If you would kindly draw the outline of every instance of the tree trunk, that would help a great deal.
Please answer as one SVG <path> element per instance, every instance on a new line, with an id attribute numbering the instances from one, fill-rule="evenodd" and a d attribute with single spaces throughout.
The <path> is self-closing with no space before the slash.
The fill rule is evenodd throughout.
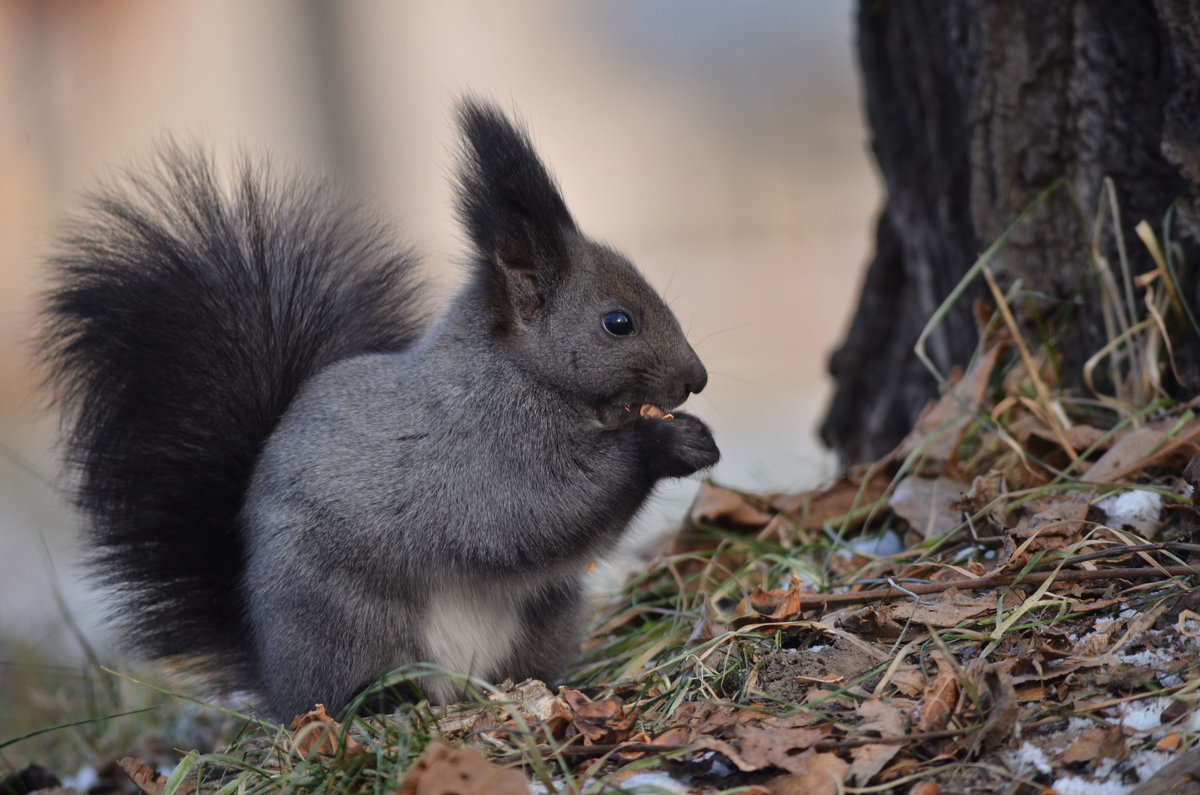
<path id="1" fill-rule="evenodd" d="M 1044 3 L 1021 0 L 859 0 L 858 44 L 867 116 L 888 199 L 877 224 L 876 249 L 851 328 L 829 365 L 838 387 L 821 436 L 850 463 L 874 459 L 896 445 L 936 390 L 935 381 L 917 360 L 912 347 L 925 324 L 983 251 L 1046 189 L 1063 177 L 1073 186 L 1079 209 L 1062 190 L 1034 211 L 989 266 L 1003 287 L 1019 280 L 1033 299 L 1013 307 L 1025 321 L 1066 304 L 1074 311 L 1068 334 L 1059 346 L 1064 379 L 1077 386 L 1083 362 L 1107 342 L 1089 252 L 1105 176 L 1113 179 L 1121 210 L 1121 226 L 1135 274 L 1154 266 L 1132 229 L 1144 218 L 1158 232 L 1172 202 L 1186 196 L 1175 210 L 1173 236 L 1187 261 L 1196 261 L 1200 234 L 1196 198 L 1200 182 L 1200 8 L 1193 0 L 1143 2 L 1066 0 Z M 982 293 L 978 284 L 955 305 L 926 344 L 931 357 L 943 372 L 970 359 L 978 338 L 970 303 Z M 1188 326 L 1174 350 L 1182 381 L 1171 385 L 1182 394 L 1200 389 L 1200 345 Z M 1180 275 L 1185 299 L 1196 307 L 1200 282 L 1185 270 Z M 1111 221 L 1101 239 L 1100 250 L 1114 266 L 1118 259 Z"/>

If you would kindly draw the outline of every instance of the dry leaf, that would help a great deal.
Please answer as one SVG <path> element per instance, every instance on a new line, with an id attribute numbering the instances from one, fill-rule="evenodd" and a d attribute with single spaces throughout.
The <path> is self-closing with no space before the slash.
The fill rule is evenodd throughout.
<path id="1" fill-rule="evenodd" d="M 767 782 L 768 791 L 773 795 L 835 795 L 841 791 L 841 784 L 845 778 L 849 765 L 834 753 L 819 753 L 807 758 L 801 768 L 796 772 L 774 778 Z"/>
<path id="2" fill-rule="evenodd" d="M 489 694 L 489 701 L 513 704 L 527 722 L 544 724 L 554 737 L 561 739 L 571 719 L 570 708 L 560 696 L 550 692 L 542 681 L 534 679 L 528 679 L 511 689 L 497 694 Z"/>
<path id="3" fill-rule="evenodd" d="M 734 732 L 735 743 L 739 753 L 739 762 L 755 770 L 777 768 L 790 772 L 803 772 L 806 768 L 805 761 L 816 753 L 811 746 L 829 734 L 824 729 L 802 728 L 783 730 L 758 725 L 752 726 L 738 726 Z"/>
<path id="4" fill-rule="evenodd" d="M 975 514 L 989 506 L 993 506 L 990 516 L 998 527 L 1007 527 L 1011 525 L 1000 498 L 1007 493 L 1008 489 L 1003 472 L 996 470 L 989 470 L 986 474 L 978 476 L 973 480 L 962 502 L 958 507 Z"/>
<path id="5" fill-rule="evenodd" d="M 940 650 L 930 654 L 937 665 L 937 673 L 933 681 L 926 690 L 920 708 L 920 713 L 915 728 L 917 732 L 923 733 L 942 730 L 947 726 L 952 710 L 958 701 L 959 683 L 957 672 Z"/>
<path id="6" fill-rule="evenodd" d="M 835 520 L 842 521 L 843 517 L 854 508 L 872 504 L 882 499 L 889 485 L 890 477 L 877 467 L 858 466 L 851 469 L 828 487 L 774 498 L 771 502 L 771 506 L 787 514 L 802 528 L 808 530 L 819 530 Z M 866 517 L 861 517 L 857 523 L 864 521 Z"/>
<path id="7" fill-rule="evenodd" d="M 144 761 L 131 757 L 124 757 L 119 762 L 120 767 L 127 773 L 132 781 L 147 795 L 162 795 L 169 777 L 158 773 L 156 769 Z M 180 795 L 186 795 L 194 791 L 197 784 L 191 780 L 184 780 L 176 791 Z"/>
<path id="8" fill-rule="evenodd" d="M 893 743 L 860 746 L 851 750 L 851 763 L 844 779 L 852 786 L 865 787 L 896 755 L 901 749 L 900 745 Z M 865 720 L 857 729 L 861 732 L 871 731 L 879 733 L 881 737 L 898 737 L 906 734 L 907 722 L 903 713 L 898 707 L 879 698 L 871 698 L 860 704 L 856 711 Z"/>
<path id="9" fill-rule="evenodd" d="M 915 697 L 921 695 L 925 690 L 927 683 L 925 675 L 915 664 L 905 661 L 901 661 L 898 666 L 892 669 L 885 682 L 891 686 L 900 694 L 907 697 Z M 876 693 L 884 692 L 877 688 Z"/>
<path id="10" fill-rule="evenodd" d="M 1067 764 L 1074 764 L 1080 762 L 1095 762 L 1101 759 L 1123 759 L 1128 750 L 1125 740 L 1122 726 L 1117 723 L 1108 727 L 1096 727 L 1082 732 L 1070 745 L 1063 754 L 1063 761 Z"/>
<path id="11" fill-rule="evenodd" d="M 1039 551 L 1062 549 L 1080 540 L 1089 527 L 1086 520 L 1095 491 L 1086 493 L 1074 492 L 1054 495 L 1030 502 L 1015 527 L 1008 531 L 1000 558 L 1002 562 L 995 572 L 1014 571 L 1025 565 L 1033 554 Z"/>
<path id="12" fill-rule="evenodd" d="M 926 539 L 947 535 L 963 522 L 962 512 L 952 507 L 959 503 L 966 488 L 963 483 L 943 476 L 935 478 L 907 476 L 898 483 L 888 503 L 889 507 Z"/>
<path id="13" fill-rule="evenodd" d="M 583 735 L 585 745 L 628 742 L 637 717 L 636 710 L 627 712 L 621 698 L 611 697 L 594 701 L 581 692 L 564 687 L 560 689 L 560 695 L 570 710 L 572 718 L 565 736 Z"/>
<path id="14" fill-rule="evenodd" d="M 926 463 L 924 471 L 934 474 L 943 474 L 947 469 L 947 462 L 952 460 L 954 451 L 973 418 L 964 408 L 964 404 L 977 412 L 983 404 L 991 374 L 1005 345 L 993 343 L 974 363 L 971 368 L 952 385 L 952 390 L 926 406 L 913 429 L 893 452 L 886 457 L 884 461 L 901 462 L 923 445 L 922 455 Z"/>
<path id="15" fill-rule="evenodd" d="M 1087 515 L 1094 493 L 1095 492 L 1071 492 L 1064 494 L 1058 494 L 1032 501 L 1028 505 L 1029 514 L 1023 516 L 1011 533 L 1015 537 L 1024 539 L 1036 534 L 1053 535 L 1075 540 L 1083 532 Z"/>
<path id="16" fill-rule="evenodd" d="M 761 716 L 747 710 L 736 710 L 730 707 L 719 707 L 700 702 L 684 702 L 674 712 L 672 718 L 673 727 L 687 727 L 696 735 L 709 735 L 723 732 L 729 728 L 759 719 Z"/>
<path id="17" fill-rule="evenodd" d="M 1163 419 L 1124 434 L 1082 477 L 1084 481 L 1094 483 L 1111 483 L 1123 480 L 1144 468 L 1155 466 L 1169 467 L 1173 461 L 1181 466 L 1200 452 L 1200 418 L 1195 419 L 1168 437 L 1168 434 L 1178 421 L 1178 417 L 1167 417 Z"/>
<path id="18" fill-rule="evenodd" d="M 1042 702 L 1046 700 L 1048 695 L 1045 685 L 1037 683 L 1027 683 L 1022 685 L 1016 686 L 1015 690 L 1017 699 L 1019 703 Z"/>
<path id="19" fill-rule="evenodd" d="M 983 751 L 993 749 L 1008 739 L 1010 735 L 1019 734 L 1019 708 L 1010 672 L 1012 661 L 988 663 L 981 658 L 976 658 L 966 667 L 965 674 L 979 700 L 979 708 L 985 724 L 969 738 L 963 738 L 968 754 L 973 757 Z M 965 687 L 960 696 L 957 712 L 975 709 Z"/>
<path id="20" fill-rule="evenodd" d="M 1160 750 L 1171 751 L 1177 750 L 1181 742 L 1180 735 L 1176 732 L 1172 731 L 1165 735 L 1155 744 L 1155 748 Z"/>
<path id="21" fill-rule="evenodd" d="M 340 725 L 327 714 L 322 704 L 316 704 L 314 710 L 304 714 L 295 716 L 290 725 L 291 739 L 289 745 L 292 751 L 302 757 L 306 758 L 315 752 L 324 755 L 334 756 L 339 752 L 339 737 L 342 733 Z M 355 756 L 364 752 L 363 746 L 352 737 L 345 735 L 345 752 L 347 756 Z"/>
<path id="22" fill-rule="evenodd" d="M 693 739 L 694 733 L 691 729 L 684 727 L 673 727 L 656 736 L 653 740 L 654 744 L 665 745 L 686 745 Z"/>
<path id="23" fill-rule="evenodd" d="M 505 712 L 498 712 L 498 705 L 504 705 L 504 710 L 515 710 L 528 723 L 545 725 L 552 736 L 561 740 L 571 719 L 571 713 L 565 702 L 557 695 L 550 692 L 541 680 L 529 679 L 517 685 L 508 687 L 488 695 L 489 705 L 471 705 L 465 704 L 437 706 L 432 709 L 438 720 L 439 731 L 444 736 L 454 736 L 498 728 L 497 713 L 503 719 Z"/>
<path id="24" fill-rule="evenodd" d="M 962 578 L 962 591 L 952 586 L 942 593 L 924 595 L 917 601 L 909 599 L 864 607 L 846 616 L 842 622 L 844 627 L 862 635 L 893 639 L 899 636 L 905 626 L 920 628 L 924 625 L 940 628 L 952 628 L 966 621 L 994 613 L 1001 598 L 1004 609 L 1016 607 L 1024 600 L 1023 594 L 1016 590 L 993 590 L 978 594 L 970 594 L 971 578 Z"/>
<path id="25" fill-rule="evenodd" d="M 741 493 L 705 482 L 703 483 L 691 508 L 690 517 L 693 524 L 728 523 L 753 526 L 766 525 L 774 515 L 753 504 Z"/>
<path id="26" fill-rule="evenodd" d="M 1060 445 L 1060 437 L 1066 441 L 1075 452 L 1082 453 L 1099 444 L 1107 432 L 1088 425 L 1075 425 L 1057 432 L 1044 426 L 1036 426 L 1030 429 L 1023 440 L 1035 439 L 1043 443 L 1042 447 L 1035 447 L 1029 451 L 1037 455 L 1043 450 L 1052 447 L 1057 449 Z M 1120 435 L 1114 434 L 1096 449 L 1107 450 Z"/>
<path id="27" fill-rule="evenodd" d="M 804 761 L 813 754 L 811 746 L 828 736 L 832 726 L 825 724 L 821 726 L 790 728 L 739 725 L 733 728 L 731 742 L 726 742 L 707 735 L 700 737 L 698 742 L 703 746 L 723 754 L 743 772 L 749 772 L 775 767 L 794 773 L 802 773 L 807 769 Z"/>
<path id="28" fill-rule="evenodd" d="M 417 759 L 394 795 L 528 795 L 529 787 L 526 778 L 518 771 L 489 762 L 479 751 L 469 748 L 454 748 L 441 742 L 433 742 Z"/>
<path id="29" fill-rule="evenodd" d="M 779 620 L 800 619 L 802 611 L 801 601 L 803 597 L 812 593 L 807 587 L 806 583 L 800 577 L 793 577 L 781 600 L 775 610 L 770 614 L 770 618 Z"/>

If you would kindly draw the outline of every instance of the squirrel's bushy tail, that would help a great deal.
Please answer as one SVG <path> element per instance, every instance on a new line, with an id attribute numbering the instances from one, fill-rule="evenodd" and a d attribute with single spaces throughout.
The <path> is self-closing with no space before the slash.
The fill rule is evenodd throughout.
<path id="1" fill-rule="evenodd" d="M 237 518 L 260 449 L 305 380 L 324 365 L 358 353 L 402 349 L 418 336 L 423 324 L 413 258 L 366 216 L 330 197 L 337 194 L 315 182 L 275 182 L 264 167 L 241 166 L 231 192 L 223 192 L 208 156 L 170 144 L 150 171 L 128 177 L 129 185 L 93 196 L 89 214 L 71 229 L 53 262 L 53 281 L 46 300 L 41 346 L 56 397 L 70 423 L 66 453 L 79 472 L 77 500 L 90 519 L 94 571 L 101 582 L 116 589 L 120 624 L 137 650 L 152 658 L 213 659 L 211 671 L 221 687 L 253 687 L 254 673 L 241 593 L 245 545 Z"/>

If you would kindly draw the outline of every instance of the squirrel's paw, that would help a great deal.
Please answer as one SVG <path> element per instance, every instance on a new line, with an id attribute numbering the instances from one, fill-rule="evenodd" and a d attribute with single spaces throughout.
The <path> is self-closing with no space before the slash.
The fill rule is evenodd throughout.
<path id="1" fill-rule="evenodd" d="M 713 466 L 718 462 L 720 455 L 711 431 L 701 420 L 691 414 L 679 413 L 668 419 L 644 418 L 640 421 L 651 436 L 650 455 L 652 468 L 659 477 L 683 477 Z"/>

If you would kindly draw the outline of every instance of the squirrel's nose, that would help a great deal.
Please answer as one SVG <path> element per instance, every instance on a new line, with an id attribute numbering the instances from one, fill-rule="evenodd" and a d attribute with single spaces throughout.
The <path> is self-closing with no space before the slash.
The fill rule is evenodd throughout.
<path id="1" fill-rule="evenodd" d="M 706 370 L 698 360 L 695 364 L 686 374 L 684 380 L 684 388 L 688 394 L 696 394 L 701 392 L 706 386 L 708 379 L 708 375 Z"/>

